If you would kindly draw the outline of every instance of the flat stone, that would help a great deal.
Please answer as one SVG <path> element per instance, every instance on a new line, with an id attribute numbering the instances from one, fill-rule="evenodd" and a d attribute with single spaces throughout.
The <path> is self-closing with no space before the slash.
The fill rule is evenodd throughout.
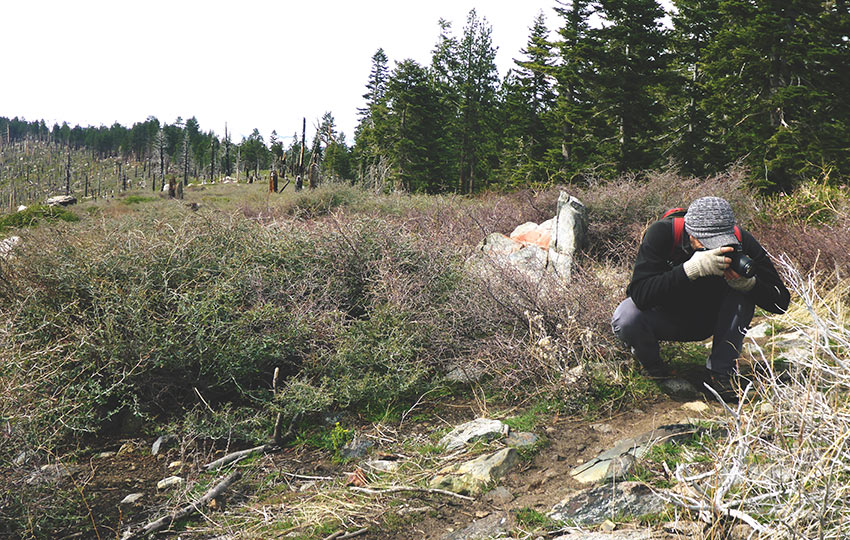
<path id="1" fill-rule="evenodd" d="M 443 540 L 482 540 L 492 538 L 504 534 L 507 529 L 508 519 L 507 515 L 499 513 L 491 515 L 482 519 L 478 519 L 465 528 L 448 534 L 443 536 Z"/>
<path id="2" fill-rule="evenodd" d="M 624 515 L 639 516 L 658 513 L 664 510 L 666 504 L 647 486 L 638 482 L 625 482 L 605 485 L 585 490 L 572 495 L 554 506 L 549 518 L 562 521 L 570 520 L 581 525 L 596 525 L 602 523 L 612 515 Z"/>
<path id="3" fill-rule="evenodd" d="M 57 464 L 49 464 L 41 466 L 38 471 L 31 474 L 24 482 L 29 485 L 52 484 L 60 484 L 65 482 L 71 480 L 73 475 L 83 472 L 83 466 L 72 464 Z"/>
<path id="4" fill-rule="evenodd" d="M 701 401 L 692 401 L 682 404 L 681 408 L 687 411 L 697 413 L 704 413 L 710 410 L 710 408 L 705 402 Z"/>
<path id="5" fill-rule="evenodd" d="M 176 468 L 182 467 L 184 463 L 183 461 L 177 460 L 168 464 L 167 468 L 171 469 Z"/>
<path id="6" fill-rule="evenodd" d="M 530 447 L 535 445 L 539 441 L 539 437 L 535 434 L 530 432 L 511 432 L 504 440 L 505 444 L 512 447 L 521 448 Z"/>
<path id="7" fill-rule="evenodd" d="M 143 497 L 145 493 L 139 492 L 135 493 L 131 493 L 121 500 L 119 504 L 133 504 Z"/>
<path id="8" fill-rule="evenodd" d="M 616 443 L 614 447 L 601 453 L 596 457 L 573 469 L 570 473 L 576 480 L 582 483 L 595 483 L 605 479 L 611 479 L 622 475 L 623 470 L 629 471 L 633 460 L 622 461 L 622 456 L 629 455 L 635 459 L 640 459 L 657 443 L 670 440 L 676 440 L 694 432 L 697 428 L 690 424 L 672 424 L 658 427 L 637 437 L 624 439 Z M 609 469 L 613 460 L 621 460 L 614 465 L 609 476 Z"/>
<path id="9" fill-rule="evenodd" d="M 104 459 L 112 457 L 116 455 L 116 451 L 104 451 L 106 452 L 101 452 L 96 455 L 96 457 L 100 459 Z"/>
<path id="10" fill-rule="evenodd" d="M 178 476 L 171 476 L 161 480 L 157 484 L 157 489 L 161 490 L 180 485 L 184 483 L 184 479 Z"/>
<path id="11" fill-rule="evenodd" d="M 514 448 L 506 448 L 497 452 L 480 456 L 476 459 L 442 469 L 430 482 L 431 487 L 436 488 L 447 489 L 462 494 L 468 494 L 474 496 L 482 492 L 485 487 L 505 475 L 518 461 L 518 454 Z"/>
<path id="12" fill-rule="evenodd" d="M 500 421 L 492 419 L 483 418 L 479 418 L 474 420 L 460 425 L 456 427 L 450 432 L 440 439 L 439 444 L 444 445 L 447 451 L 452 451 L 461 448 L 466 444 L 478 440 L 489 440 L 506 433 L 509 431 L 509 427 Z"/>
<path id="13" fill-rule="evenodd" d="M 486 501 L 498 506 L 502 506 L 510 503 L 514 498 L 513 494 L 506 488 L 502 486 L 498 486 L 484 495 L 483 499 Z"/>

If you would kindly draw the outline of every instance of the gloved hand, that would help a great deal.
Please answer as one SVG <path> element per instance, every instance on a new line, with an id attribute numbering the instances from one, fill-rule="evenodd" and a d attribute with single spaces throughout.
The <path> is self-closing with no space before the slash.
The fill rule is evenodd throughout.
<path id="1" fill-rule="evenodd" d="M 691 280 L 712 275 L 719 276 L 724 275 L 724 271 L 728 266 L 731 261 L 723 254 L 733 250 L 729 247 L 721 247 L 710 250 L 702 251 L 695 251 L 692 257 L 684 263 L 683 267 L 687 276 Z"/>
<path id="2" fill-rule="evenodd" d="M 734 289 L 738 291 L 743 293 L 748 292 L 755 286 L 756 282 L 756 277 L 754 276 L 749 278 L 744 277 L 740 277 L 733 279 L 727 279 L 727 284 Z"/>

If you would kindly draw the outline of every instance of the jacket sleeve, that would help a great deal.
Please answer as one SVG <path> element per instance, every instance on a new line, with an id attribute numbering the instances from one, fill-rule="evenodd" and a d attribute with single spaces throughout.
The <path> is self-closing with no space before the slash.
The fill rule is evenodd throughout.
<path id="1" fill-rule="evenodd" d="M 757 284 L 747 294 L 758 306 L 772 313 L 781 314 L 787 310 L 790 302 L 790 293 L 784 284 L 766 251 L 749 232 L 742 230 L 741 242 L 745 253 L 753 259 L 756 269 L 755 275 Z"/>
<path id="2" fill-rule="evenodd" d="M 671 223 L 659 220 L 649 227 L 642 240 L 636 260 L 631 281 L 626 292 L 640 310 L 646 310 L 661 304 L 670 299 L 679 291 L 686 287 L 689 282 L 681 263 L 671 267 L 668 261 L 672 248 L 673 241 Z"/>

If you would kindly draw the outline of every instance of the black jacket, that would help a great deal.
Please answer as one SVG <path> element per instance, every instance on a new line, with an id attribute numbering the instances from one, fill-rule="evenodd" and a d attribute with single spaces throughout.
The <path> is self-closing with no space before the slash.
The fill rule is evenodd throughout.
<path id="1" fill-rule="evenodd" d="M 676 311 L 689 312 L 696 306 L 709 310 L 719 306 L 726 293 L 731 289 L 722 276 L 703 277 L 690 281 L 682 267 L 692 254 L 687 233 L 683 231 L 681 245 L 673 247 L 673 218 L 669 217 L 651 224 L 642 240 L 627 293 L 639 309 L 644 310 L 659 306 Z M 756 270 L 756 283 L 753 289 L 746 294 L 755 304 L 772 313 L 784 313 L 788 308 L 790 295 L 766 252 L 750 233 L 741 228 L 741 242 L 744 252 L 753 259 Z"/>

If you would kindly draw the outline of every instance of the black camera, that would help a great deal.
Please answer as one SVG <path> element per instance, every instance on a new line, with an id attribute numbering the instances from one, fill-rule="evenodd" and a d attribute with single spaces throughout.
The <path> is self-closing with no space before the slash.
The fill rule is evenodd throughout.
<path id="1" fill-rule="evenodd" d="M 753 260 L 748 256 L 744 252 L 741 244 L 733 244 L 725 247 L 731 247 L 734 251 L 725 254 L 725 256 L 731 259 L 731 262 L 729 268 L 734 271 L 739 275 L 743 277 L 749 278 L 755 275 L 755 266 Z"/>

